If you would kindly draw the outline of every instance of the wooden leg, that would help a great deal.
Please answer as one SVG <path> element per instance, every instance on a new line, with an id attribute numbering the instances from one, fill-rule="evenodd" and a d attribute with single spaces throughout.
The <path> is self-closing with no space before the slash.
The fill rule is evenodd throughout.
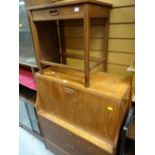
<path id="1" fill-rule="evenodd" d="M 58 29 L 59 33 L 58 31 L 60 37 L 59 38 L 59 44 L 60 56 L 61 64 L 66 64 L 65 48 L 64 34 L 64 28 L 63 21 L 59 21 L 59 26 L 58 24 L 59 31 Z"/>
<path id="2" fill-rule="evenodd" d="M 90 19 L 88 11 L 88 5 L 85 6 L 85 10 L 84 25 L 84 55 L 85 53 L 84 59 L 85 75 L 85 87 L 89 87 L 90 83 L 89 67 L 89 40 L 90 36 L 89 38 L 90 34 Z"/>
<path id="3" fill-rule="evenodd" d="M 31 29 L 32 35 L 35 51 L 35 55 L 38 67 L 41 74 L 43 73 L 43 67 L 40 62 L 39 60 L 41 59 L 41 54 L 39 53 L 41 53 L 39 45 L 39 40 L 37 32 L 37 30 L 36 26 L 33 22 L 32 16 L 30 11 L 28 11 L 28 17 Z"/>

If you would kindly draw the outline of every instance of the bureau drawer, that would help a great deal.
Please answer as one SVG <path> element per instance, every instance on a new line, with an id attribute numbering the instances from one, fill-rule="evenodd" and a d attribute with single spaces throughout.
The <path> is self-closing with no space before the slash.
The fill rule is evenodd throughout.
<path id="1" fill-rule="evenodd" d="M 59 126 L 43 117 L 39 115 L 39 119 L 43 132 L 44 138 L 48 141 L 52 143 L 53 143 L 59 147 L 63 150 L 64 150 L 68 153 L 74 155 L 111 155 L 109 154 L 103 150 L 89 142 L 79 137 L 67 130 Z"/>
<path id="2" fill-rule="evenodd" d="M 47 149 L 51 150 L 55 155 L 70 155 L 68 153 L 58 146 L 52 142 L 48 140 L 45 138 L 44 137 L 44 141 Z"/>
<path id="3" fill-rule="evenodd" d="M 72 6 L 58 7 L 45 9 L 33 10 L 32 12 L 33 20 L 36 21 L 44 21 L 49 20 L 64 19 L 75 19 L 82 18 L 84 14 L 84 6 L 82 5 L 78 5 L 76 6 Z"/>

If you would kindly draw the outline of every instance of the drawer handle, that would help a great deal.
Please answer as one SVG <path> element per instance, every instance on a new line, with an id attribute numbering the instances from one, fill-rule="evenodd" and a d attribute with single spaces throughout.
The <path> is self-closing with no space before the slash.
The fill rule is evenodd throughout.
<path id="1" fill-rule="evenodd" d="M 74 90 L 66 87 L 64 87 L 64 91 L 69 94 L 73 94 L 74 92 Z"/>
<path id="2" fill-rule="evenodd" d="M 54 10 L 50 10 L 49 13 L 51 16 L 55 16 L 59 14 L 59 13 L 58 9 L 52 9 Z"/>

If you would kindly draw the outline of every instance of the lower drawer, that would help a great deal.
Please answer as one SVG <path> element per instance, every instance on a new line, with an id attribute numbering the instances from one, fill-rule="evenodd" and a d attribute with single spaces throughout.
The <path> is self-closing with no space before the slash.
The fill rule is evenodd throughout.
<path id="1" fill-rule="evenodd" d="M 55 144 L 51 142 L 45 138 L 44 137 L 45 144 L 47 148 L 48 149 L 52 151 L 55 155 L 70 155 L 66 152 L 61 148 Z"/>
<path id="2" fill-rule="evenodd" d="M 111 155 L 98 147 L 87 141 L 77 136 L 65 129 L 50 121 L 43 117 L 39 115 L 39 119 L 41 127 L 43 131 L 43 135 L 46 142 L 50 142 L 56 145 L 63 150 L 69 154 L 74 155 Z M 53 151 L 52 148 L 53 147 L 47 147 L 52 151 Z"/>

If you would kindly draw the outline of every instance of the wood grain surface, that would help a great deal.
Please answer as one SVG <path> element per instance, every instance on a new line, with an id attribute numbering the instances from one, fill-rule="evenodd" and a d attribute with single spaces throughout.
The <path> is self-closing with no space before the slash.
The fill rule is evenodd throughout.
<path id="1" fill-rule="evenodd" d="M 50 114 L 53 114 L 69 122 L 74 125 L 95 135 L 101 138 L 106 139 L 114 143 L 117 141 L 118 134 L 125 115 L 128 109 L 130 98 L 130 88 L 131 90 L 130 81 L 128 78 L 122 76 L 112 75 L 103 72 L 91 73 L 90 76 L 91 82 L 89 88 L 85 88 L 83 84 L 83 74 L 78 72 L 68 70 L 57 69 L 53 69 L 49 67 L 45 70 L 43 75 L 37 73 L 36 78 L 38 89 L 38 94 L 39 104 L 37 104 L 38 108 L 38 111 L 42 110 Z"/>

